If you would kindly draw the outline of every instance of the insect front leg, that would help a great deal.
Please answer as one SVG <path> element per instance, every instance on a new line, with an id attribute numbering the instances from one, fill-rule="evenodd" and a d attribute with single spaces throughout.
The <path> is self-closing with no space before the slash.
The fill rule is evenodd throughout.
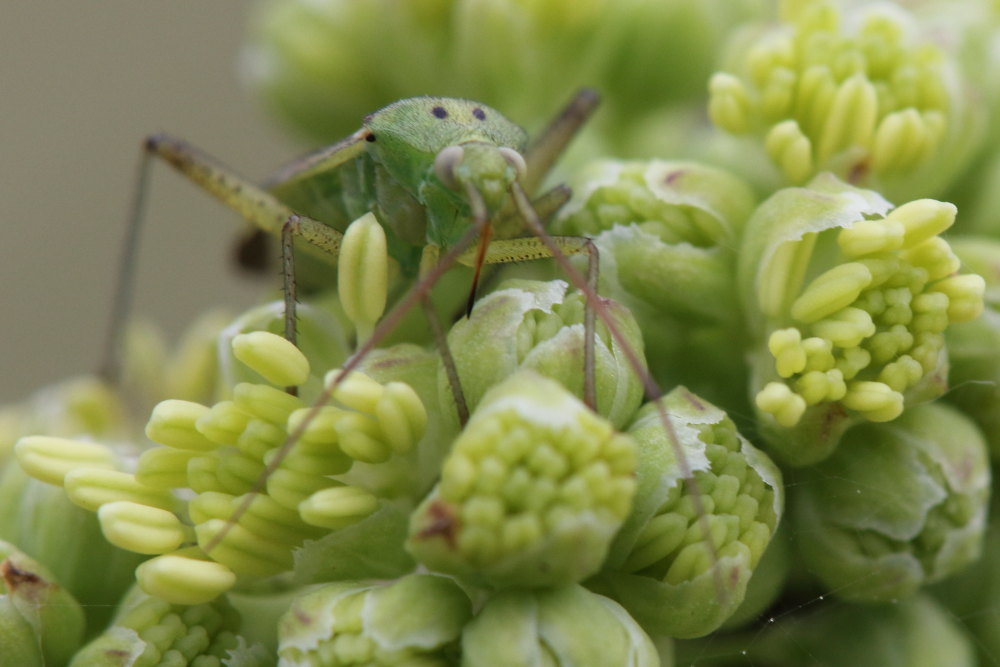
<path id="1" fill-rule="evenodd" d="M 142 152 L 133 199 L 129 210 L 126 234 L 106 343 L 100 375 L 113 383 L 119 380 L 125 324 L 129 318 L 136 270 L 135 264 L 144 212 L 149 170 L 154 159 L 163 160 L 191 181 L 259 229 L 281 237 L 285 231 L 306 240 L 312 252 L 332 263 L 339 252 L 342 234 L 322 222 L 298 214 L 267 191 L 253 184 L 210 156 L 182 140 L 161 134 L 149 136 L 143 143 Z M 286 279 L 286 289 L 291 285 L 294 294 L 294 281 Z M 294 321 L 294 312 L 285 319 Z"/>
<path id="2" fill-rule="evenodd" d="M 516 206 L 536 240 L 546 247 L 551 256 L 563 270 L 572 284 L 586 296 L 587 302 L 608 329 L 609 333 L 621 348 L 628 363 L 641 379 L 647 398 L 656 405 L 658 420 L 672 447 L 683 480 L 690 494 L 701 533 L 707 536 L 710 532 L 705 503 L 691 466 L 679 443 L 675 427 L 662 402 L 663 392 L 659 385 L 646 368 L 643 361 L 615 325 L 590 281 L 582 276 L 572 265 L 566 252 L 561 249 L 555 237 L 549 235 L 532 207 L 527 195 L 519 184 L 515 183 L 511 190 Z M 718 551 L 711 540 L 706 543 L 711 554 L 713 581 L 720 601 L 725 600 L 727 595 Z"/>

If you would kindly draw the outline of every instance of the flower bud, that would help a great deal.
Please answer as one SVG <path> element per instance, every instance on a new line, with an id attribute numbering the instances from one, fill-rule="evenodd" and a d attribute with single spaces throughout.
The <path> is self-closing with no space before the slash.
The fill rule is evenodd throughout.
<path id="1" fill-rule="evenodd" d="M 984 286 L 979 276 L 955 273 L 958 264 L 946 241 L 936 235 L 953 224 L 955 206 L 931 200 L 916 200 L 894 209 L 874 192 L 852 188 L 827 175 L 816 178 L 808 187 L 783 189 L 759 206 L 747 225 L 745 246 L 740 255 L 739 279 L 751 327 L 767 344 L 758 343 L 751 357 L 759 430 L 776 455 L 794 466 L 820 461 L 836 448 L 839 436 L 855 421 L 891 421 L 912 403 L 936 397 L 944 391 L 947 362 L 944 332 L 954 323 L 966 321 L 982 309 Z"/>
<path id="2" fill-rule="evenodd" d="M 88 627 L 104 627 L 124 590 L 133 583 L 132 569 L 142 560 L 139 556 L 111 545 L 103 536 L 96 516 L 71 502 L 62 488 L 32 478 L 19 466 L 13 463 L 4 467 L 0 479 L 0 539 L 17 544 L 19 549 L 45 564 L 62 585 L 83 605 Z M 94 576 L 94 563 L 102 563 L 103 573 L 99 578 Z"/>
<path id="3" fill-rule="evenodd" d="M 161 598 L 151 597 L 136 593 L 129 597 L 118 612 L 114 622 L 73 657 L 71 667 L 109 666 L 122 665 L 123 656 L 127 657 L 130 665 L 215 665 L 231 663 L 253 667 L 274 663 L 262 644 L 251 644 L 238 633 L 241 623 L 240 614 L 223 598 L 207 603 L 171 603 Z"/>
<path id="4" fill-rule="evenodd" d="M 431 574 L 414 574 L 386 583 L 348 582 L 328 584 L 296 599 L 279 624 L 279 654 L 282 664 L 292 665 L 335 664 L 447 664 L 454 659 L 462 629 L 472 614 L 472 606 L 467 594 L 451 579 Z"/>
<path id="5" fill-rule="evenodd" d="M 217 447 L 217 443 L 210 440 L 197 430 L 196 425 L 198 420 L 209 411 L 207 407 L 193 402 L 170 399 L 158 403 L 154 408 L 145 429 L 146 436 L 154 442 L 182 450 L 209 451 Z"/>
<path id="6" fill-rule="evenodd" d="M 578 293 L 567 294 L 565 282 L 507 281 L 497 290 L 479 300 L 470 318 L 458 321 L 449 332 L 448 341 L 469 410 L 474 411 L 486 392 L 518 369 L 529 369 L 555 380 L 579 397 L 583 397 L 584 377 L 584 298 Z M 598 324 L 595 345 L 595 378 L 598 412 L 618 427 L 625 424 L 642 400 L 643 388 L 621 347 L 602 324 Z M 604 306 L 620 331 L 641 359 L 642 341 L 638 326 L 626 308 L 605 299 Z M 454 410 L 444 369 L 439 373 L 439 393 L 448 411 Z"/>
<path id="7" fill-rule="evenodd" d="M 359 341 L 365 341 L 384 312 L 388 291 L 388 259 L 386 234 L 373 213 L 367 213 L 350 224 L 345 233 L 338 258 L 338 292 L 341 304 L 349 319 L 354 323 Z"/>
<path id="8" fill-rule="evenodd" d="M 896 7 L 867 7 L 863 3 L 853 10 L 843 12 L 830 0 L 784 3 L 781 26 L 759 31 L 749 40 L 742 35 L 730 51 L 728 71 L 714 74 L 709 85 L 709 118 L 727 132 L 760 136 L 767 154 L 789 184 L 800 184 L 826 170 L 853 184 L 872 187 L 899 199 L 940 192 L 959 174 L 982 138 L 983 97 L 970 95 L 971 85 L 958 75 L 957 52 L 946 53 L 944 48 L 926 41 L 925 34 L 940 32 L 936 22 L 923 31 L 920 21 Z"/>
<path id="9" fill-rule="evenodd" d="M 6 542 L 0 542 L 0 634 L 2 638 L 3 662 L 13 665 L 48 665 L 65 664 L 82 642 L 85 624 L 84 613 L 76 599 L 54 579 L 48 569 Z"/>
<path id="10" fill-rule="evenodd" d="M 167 491 L 143 485 L 131 474 L 115 470 L 107 470 L 95 468 L 80 468 L 67 473 L 65 480 L 65 491 L 71 501 L 83 508 L 95 512 L 104 504 L 117 501 L 128 501 L 171 511 L 175 505 L 174 497 Z"/>
<path id="11" fill-rule="evenodd" d="M 232 349 L 236 358 L 261 375 L 269 382 L 277 386 L 293 386 L 304 383 L 309 374 L 309 361 L 295 345 L 282 337 L 265 331 L 258 331 L 237 335 L 232 340 Z"/>
<path id="12" fill-rule="evenodd" d="M 317 491 L 299 505 L 299 512 L 304 521 L 312 525 L 333 529 L 338 529 L 355 522 L 373 513 L 378 507 L 378 499 L 372 494 L 358 487 L 340 486 Z"/>
<path id="13" fill-rule="evenodd" d="M 494 586 L 544 586 L 576 582 L 598 571 L 611 541 L 628 512 L 634 489 L 635 457 L 634 444 L 593 413 L 558 384 L 527 370 L 509 377 L 485 395 L 444 462 L 441 481 L 413 513 L 407 549 L 429 568 L 467 576 Z"/>
<path id="14" fill-rule="evenodd" d="M 577 665 L 625 665 L 632 667 L 660 665 L 658 653 L 649 637 L 618 603 L 606 597 L 593 593 L 578 585 L 560 587 L 531 590 L 512 589 L 495 594 L 465 629 L 462 635 L 462 662 L 470 667 L 500 664 L 522 665 L 545 664 L 562 666 Z"/>
<path id="15" fill-rule="evenodd" d="M 602 293 L 629 304 L 636 299 L 668 314 L 685 316 L 692 320 L 730 321 L 736 308 L 736 295 L 733 288 L 733 247 L 754 203 L 754 196 L 747 184 L 725 171 L 696 163 L 656 160 L 631 162 L 602 160 L 587 166 L 576 190 L 577 197 L 562 211 L 555 232 L 594 238 L 600 252 Z"/>
<path id="16" fill-rule="evenodd" d="M 750 577 L 774 533 L 783 510 L 783 489 L 780 471 L 769 458 L 740 435 L 724 412 L 681 387 L 671 392 L 657 404 L 644 405 L 628 432 L 637 442 L 639 457 L 637 472 L 638 487 L 629 518 L 618 533 L 602 572 L 588 585 L 618 601 L 652 634 L 683 638 L 704 635 L 720 626 L 743 601 Z"/>
<path id="17" fill-rule="evenodd" d="M 292 352 L 283 338 L 285 306 L 283 300 L 273 301 L 248 310 L 228 325 L 218 337 L 219 384 L 224 388 L 234 386 L 242 382 L 261 384 L 262 378 L 282 389 L 289 386 L 273 382 L 252 366 L 258 363 L 263 364 L 261 370 L 276 373 L 275 380 L 303 380 L 302 369 L 319 372 L 343 364 L 350 349 L 345 334 L 346 323 L 339 312 L 339 305 L 328 303 L 332 296 L 307 298 L 296 305 L 296 343 L 299 353 Z M 307 373 L 308 379 L 298 385 L 299 394 L 305 397 L 314 396 L 320 389 L 318 377 Z M 241 354 L 249 354 L 249 366 L 236 356 L 232 341 L 243 335 L 250 335 L 239 344 L 246 347 Z M 263 342 L 263 347 L 258 350 L 252 345 L 254 341 Z M 282 366 L 286 361 L 292 365 Z M 272 337 L 259 335 L 267 333 Z"/>
<path id="18" fill-rule="evenodd" d="M 212 601 L 235 584 L 236 576 L 231 570 L 221 563 L 194 558 L 179 554 L 165 554 L 146 561 L 136 568 L 136 577 L 142 590 L 148 594 L 172 604 L 187 605 L 196 605 Z"/>
<path id="19" fill-rule="evenodd" d="M 113 470 L 117 467 L 116 459 L 110 448 L 99 444 L 40 435 L 21 438 L 15 446 L 18 464 L 33 477 L 48 483 L 62 486 L 66 475 L 71 471 L 82 468 Z"/>
<path id="20" fill-rule="evenodd" d="M 926 583 L 937 581 L 963 568 L 979 556 L 985 523 L 990 477 L 985 443 L 973 423 L 961 413 L 938 402 L 911 407 L 893 422 L 861 424 L 846 431 L 835 454 L 809 470 L 795 486 L 795 533 L 808 568 L 835 594 L 855 601 L 882 601 L 897 600 Z"/>
<path id="21" fill-rule="evenodd" d="M 189 536 L 183 525 L 174 513 L 165 510 L 129 501 L 114 501 L 103 505 L 97 509 L 102 531 L 109 542 L 124 549 L 145 554 L 161 554 L 178 548 Z"/>

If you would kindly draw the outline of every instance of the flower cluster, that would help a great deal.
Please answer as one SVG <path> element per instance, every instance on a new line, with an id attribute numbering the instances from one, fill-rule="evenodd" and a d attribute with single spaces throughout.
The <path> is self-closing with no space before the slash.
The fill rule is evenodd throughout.
<path id="1" fill-rule="evenodd" d="M 408 548 L 420 562 L 435 570 L 463 576 L 494 586 L 549 586 L 580 582 L 600 569 L 612 539 L 628 513 L 635 490 L 635 446 L 628 437 L 618 433 L 555 382 L 524 370 L 499 384 L 486 394 L 444 461 L 441 481 L 412 515 Z"/>
<path id="2" fill-rule="evenodd" d="M 644 627 L 658 635 L 678 637 L 699 636 L 726 620 L 744 600 L 748 582 L 777 527 L 784 509 L 782 474 L 771 460 L 742 436 L 723 411 L 680 387 L 659 401 L 642 407 L 628 431 L 638 446 L 638 489 L 631 513 L 615 539 L 606 569 L 598 576 L 594 587 L 619 601 Z M 691 598 L 703 600 L 703 606 L 684 603 Z M 691 477 L 686 476 L 679 459 L 685 460 Z M 663 426 L 664 415 L 669 415 L 669 429 Z"/>
<path id="3" fill-rule="evenodd" d="M 271 665 L 266 649 L 259 643 L 251 644 L 237 632 L 242 621 L 239 612 L 224 599 L 190 606 L 172 604 L 162 599 L 133 593 L 123 601 L 116 617 L 108 628 L 76 653 L 69 664 L 73 667 L 121 664 L 121 656 L 129 656 L 133 665 L 189 665 L 220 666 L 235 661 L 248 667 Z"/>
<path id="4" fill-rule="evenodd" d="M 949 228 L 955 220 L 955 206 L 933 200 L 918 200 L 893 208 L 874 192 L 857 189 L 823 175 L 806 187 L 780 190 L 760 206 L 749 221 L 740 270 L 748 314 L 767 343 L 757 353 L 755 404 L 762 414 L 761 431 L 789 462 L 808 463 L 822 459 L 836 447 L 838 435 L 856 418 L 879 422 L 893 420 L 902 413 L 906 402 L 936 397 L 946 389 L 945 331 L 950 323 L 974 320 L 982 312 L 983 279 L 975 274 L 959 274 L 960 262 L 939 234 Z"/>
<path id="5" fill-rule="evenodd" d="M 97 512 L 104 534 L 112 544 L 138 553 L 158 555 L 140 566 L 137 577 L 146 591 L 178 604 L 197 604 L 211 599 L 235 584 L 237 575 L 270 576 L 292 568 L 292 552 L 306 540 L 364 519 L 378 508 L 378 499 L 365 489 L 336 481 L 329 476 L 346 472 L 356 460 L 375 464 L 411 450 L 423 435 L 426 416 L 422 403 L 410 387 L 401 383 L 380 384 L 360 372 L 347 376 L 332 393 L 335 404 L 311 409 L 299 398 L 272 385 L 296 386 L 309 376 L 309 363 L 297 348 L 274 334 L 258 332 L 239 335 L 232 340 L 233 354 L 273 384 L 240 383 L 233 388 L 232 399 L 209 406 L 173 399 L 161 402 L 154 409 L 145 430 L 148 439 L 163 446 L 146 449 L 139 458 L 134 473 L 124 471 L 111 450 L 102 445 L 44 436 L 23 437 L 15 447 L 20 465 L 35 477 L 64 487 L 69 498 L 80 507 Z M 170 490 L 187 488 L 196 494 L 182 506 Z"/>
<path id="6" fill-rule="evenodd" d="M 761 35 L 738 54 L 738 73 L 718 72 L 710 80 L 709 114 L 716 125 L 730 132 L 763 134 L 765 151 L 788 183 L 801 184 L 821 171 L 831 171 L 851 183 L 873 186 L 895 198 L 936 191 L 957 172 L 968 153 L 975 127 L 970 110 L 962 101 L 954 65 L 939 47 L 921 39 L 906 15 L 885 4 L 860 15 L 855 31 L 849 31 L 837 7 L 831 0 L 784 3 L 784 25 Z"/>
<path id="7" fill-rule="evenodd" d="M 265 5 L 247 59 L 253 78 L 289 117 L 329 140 L 354 130 L 363 115 L 396 98 L 431 93 L 480 98 L 517 120 L 535 122 L 580 82 L 599 86 L 607 102 L 581 153 L 616 147 L 567 178 L 574 187 L 534 193 L 532 173 L 490 230 L 545 257 L 544 244 L 513 238 L 532 198 L 557 247 L 586 252 L 564 261 L 484 268 L 467 308 L 469 274 L 434 263 L 446 257 L 470 264 L 476 248 L 423 246 L 440 220 L 478 219 L 475 192 L 458 192 L 443 214 L 438 170 L 413 144 L 371 152 L 360 136 L 317 155 L 349 161 L 273 184 L 272 193 L 354 221 L 338 242 L 337 273 L 305 248 L 319 233 L 296 240 L 299 260 L 285 300 L 256 306 L 230 323 L 207 317 L 173 356 L 149 333 L 127 337 L 121 386 L 84 378 L 0 411 L 0 653 L 24 663 L 230 665 L 551 664 L 555 665 L 800 664 L 823 656 L 835 664 L 965 665 L 996 659 L 995 584 L 1000 522 L 990 517 L 991 461 L 1000 458 L 1000 246 L 996 238 L 996 137 L 980 121 L 1000 117 L 1000 87 L 969 63 L 996 63 L 1000 12 L 991 0 L 868 6 L 846 0 L 782 0 L 779 24 L 758 24 L 764 2 L 507 2 L 295 0 Z M 559 122 L 523 151 L 526 166 L 546 163 L 569 132 Z M 387 157 L 427 174 L 413 193 L 383 161 Z M 418 122 L 401 133 L 432 132 Z"/>

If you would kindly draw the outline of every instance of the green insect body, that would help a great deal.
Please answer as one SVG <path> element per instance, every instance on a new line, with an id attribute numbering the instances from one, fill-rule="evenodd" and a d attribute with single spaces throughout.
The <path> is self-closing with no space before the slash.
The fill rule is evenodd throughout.
<path id="1" fill-rule="evenodd" d="M 259 187 L 188 143 L 166 135 L 151 135 L 145 142 L 119 285 L 102 374 L 112 380 L 117 377 L 129 291 L 148 170 L 154 158 L 163 160 L 253 225 L 256 237 L 269 234 L 280 238 L 286 309 L 285 336 L 294 342 L 296 291 L 327 289 L 336 281 L 329 265 L 337 263 L 345 230 L 352 221 L 372 212 L 386 233 L 388 254 L 400 269 L 389 273 L 400 276 L 389 292 L 398 305 L 411 285 L 421 296 L 403 311 L 432 296 L 431 288 L 455 263 L 475 268 L 465 309 L 471 313 L 481 266 L 588 252 L 590 242 L 578 237 L 547 237 L 539 224 L 569 198 L 568 188 L 558 186 L 532 201 L 529 196 L 597 105 L 597 94 L 586 89 L 578 94 L 530 145 L 525 131 L 491 107 L 468 100 L 432 97 L 412 98 L 395 103 L 369 115 L 360 129 L 339 142 L 288 164 Z M 448 289 L 444 306 L 454 313 L 461 295 Z"/>
<path id="2" fill-rule="evenodd" d="M 489 219 L 496 219 L 508 201 L 510 184 L 524 174 L 525 166 L 522 154 L 527 144 L 526 132 L 493 109 L 469 100 L 428 97 L 401 100 L 366 117 L 362 130 L 338 145 L 341 155 L 352 158 L 332 168 L 328 166 L 331 149 L 325 149 L 294 163 L 277 174 L 266 188 L 288 206 L 343 232 L 350 221 L 372 211 L 386 230 L 390 255 L 399 263 L 405 275 L 415 276 L 424 246 L 451 247 L 469 227 L 471 214 L 467 188 L 474 188 L 482 198 Z"/>

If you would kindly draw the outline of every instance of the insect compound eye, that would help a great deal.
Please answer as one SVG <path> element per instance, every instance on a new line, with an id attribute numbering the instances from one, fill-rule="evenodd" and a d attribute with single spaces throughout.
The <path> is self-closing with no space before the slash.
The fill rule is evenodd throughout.
<path id="1" fill-rule="evenodd" d="M 455 176 L 455 170 L 462 161 L 464 156 L 464 152 L 461 146 L 452 145 L 444 148 L 437 154 L 434 164 L 434 170 L 437 177 L 443 184 L 452 189 L 458 190 L 460 186 Z"/>
<path id="2" fill-rule="evenodd" d="M 446 118 L 448 115 L 448 111 L 444 107 L 440 106 L 436 106 L 431 109 L 431 113 L 437 118 L 442 119 Z"/>
<path id="3" fill-rule="evenodd" d="M 519 181 L 524 179 L 527 174 L 527 165 L 522 155 L 514 149 L 507 147 L 500 147 L 498 150 L 504 158 L 515 170 Z"/>
<path id="4" fill-rule="evenodd" d="M 475 118 L 481 121 L 486 120 L 486 114 L 484 110 L 478 107 L 473 109 L 472 113 Z"/>
<path id="5" fill-rule="evenodd" d="M 369 133 L 365 136 L 365 140 L 368 142 L 375 142 L 376 138 L 374 134 L 373 133 Z"/>

